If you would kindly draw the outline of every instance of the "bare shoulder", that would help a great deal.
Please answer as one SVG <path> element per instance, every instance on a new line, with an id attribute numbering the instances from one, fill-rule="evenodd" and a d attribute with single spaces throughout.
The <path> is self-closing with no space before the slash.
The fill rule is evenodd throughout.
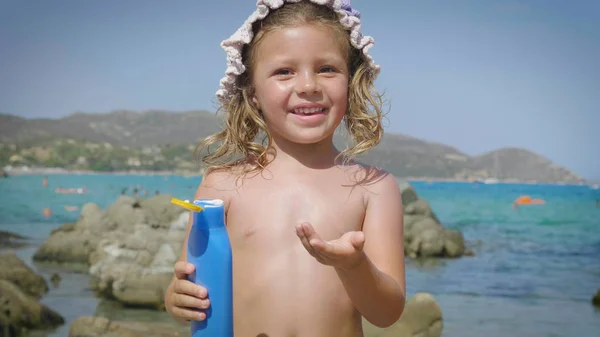
<path id="1" fill-rule="evenodd" d="M 400 193 L 398 182 L 393 175 L 381 168 L 368 165 L 360 162 L 352 161 L 345 169 L 346 174 L 350 183 L 361 187 L 366 191 L 368 195 L 376 196 L 381 194 L 396 193 Z"/>
<path id="2" fill-rule="evenodd" d="M 237 172 L 235 168 L 220 168 L 216 169 L 210 169 L 206 170 L 204 175 L 195 195 L 195 199 L 222 199 L 225 203 L 225 208 L 227 209 L 231 200 L 237 189 Z"/>
<path id="3" fill-rule="evenodd" d="M 214 169 L 207 169 L 204 174 L 203 179 L 200 185 L 207 188 L 216 189 L 228 189 L 235 188 L 236 172 L 236 168 L 216 168 Z"/>

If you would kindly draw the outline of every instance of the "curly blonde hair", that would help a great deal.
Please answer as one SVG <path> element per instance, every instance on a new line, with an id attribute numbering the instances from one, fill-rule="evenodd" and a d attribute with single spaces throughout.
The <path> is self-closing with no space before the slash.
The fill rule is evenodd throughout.
<path id="1" fill-rule="evenodd" d="M 352 47 L 347 30 L 342 26 L 336 13 L 326 6 L 318 5 L 308 1 L 302 1 L 284 5 L 253 25 L 254 37 L 250 44 L 243 47 L 242 58 L 247 71 L 238 77 L 236 85 L 239 89 L 232 99 L 220 106 L 216 113 L 225 112 L 225 124 L 223 130 L 207 137 L 200 142 L 196 149 L 195 153 L 203 153 L 202 160 L 207 169 L 224 169 L 242 166 L 244 172 L 262 170 L 273 160 L 272 151 L 272 138 L 259 111 L 252 102 L 253 93 L 252 72 L 257 50 L 260 43 L 269 32 L 284 27 L 290 27 L 307 24 L 323 26 L 332 29 L 346 52 L 350 73 L 347 110 L 343 121 L 348 132 L 356 144 L 342 151 L 338 156 L 342 158 L 344 163 L 369 150 L 379 143 L 383 135 L 382 118 L 382 96 L 376 91 L 368 64 L 361 51 Z"/>

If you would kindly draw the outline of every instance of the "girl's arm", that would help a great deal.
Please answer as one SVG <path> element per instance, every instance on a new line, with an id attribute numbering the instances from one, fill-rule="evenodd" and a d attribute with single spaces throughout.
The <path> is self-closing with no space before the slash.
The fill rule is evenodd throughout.
<path id="1" fill-rule="evenodd" d="M 387 327 L 396 322 L 402 314 L 405 303 L 405 275 L 403 237 L 403 213 L 401 195 L 396 178 L 386 173 L 381 179 L 368 187 L 370 194 L 368 198 L 363 230 L 365 239 L 362 257 L 359 262 L 346 269 L 335 268 L 350 298 L 359 312 L 370 322 L 379 327 Z"/>

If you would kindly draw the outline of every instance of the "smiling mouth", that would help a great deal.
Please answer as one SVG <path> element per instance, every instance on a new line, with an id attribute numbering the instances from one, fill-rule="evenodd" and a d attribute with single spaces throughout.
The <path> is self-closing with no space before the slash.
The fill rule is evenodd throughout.
<path id="1" fill-rule="evenodd" d="M 325 108 L 298 108 L 300 109 L 295 109 L 291 110 L 291 113 L 298 115 L 305 115 L 322 114 L 326 112 L 328 110 Z"/>

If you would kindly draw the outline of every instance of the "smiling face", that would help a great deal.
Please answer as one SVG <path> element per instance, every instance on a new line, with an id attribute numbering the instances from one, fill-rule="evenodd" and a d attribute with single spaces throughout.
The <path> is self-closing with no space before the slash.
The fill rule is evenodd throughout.
<path id="1" fill-rule="evenodd" d="M 349 70 L 346 50 L 333 30 L 326 26 L 305 24 L 300 26 L 284 27 L 267 33 L 261 40 L 257 47 L 255 60 L 252 65 L 252 81 L 254 89 L 253 103 L 261 110 L 266 124 L 275 142 L 287 141 L 299 144 L 312 144 L 330 140 L 335 130 L 341 122 L 346 112 L 348 99 Z"/>

